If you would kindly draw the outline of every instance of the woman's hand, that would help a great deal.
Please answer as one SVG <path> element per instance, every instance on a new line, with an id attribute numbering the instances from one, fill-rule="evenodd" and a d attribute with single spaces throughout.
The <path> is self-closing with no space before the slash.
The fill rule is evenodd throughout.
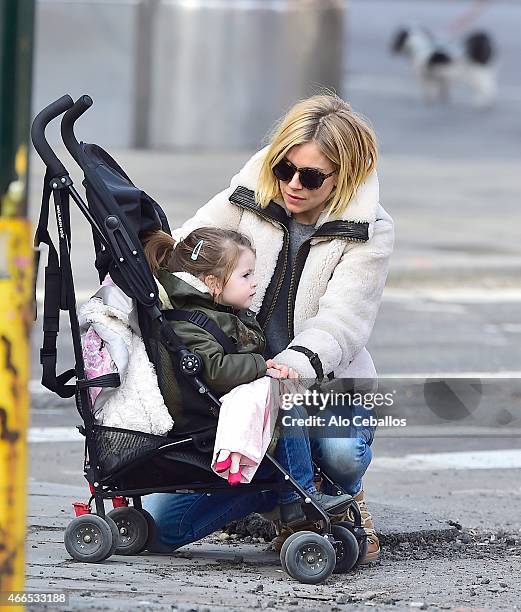
<path id="1" fill-rule="evenodd" d="M 298 373 L 293 369 L 284 364 L 279 364 L 275 362 L 271 359 L 266 361 L 267 369 L 266 374 L 274 378 L 285 378 L 298 379 L 299 377 Z"/>

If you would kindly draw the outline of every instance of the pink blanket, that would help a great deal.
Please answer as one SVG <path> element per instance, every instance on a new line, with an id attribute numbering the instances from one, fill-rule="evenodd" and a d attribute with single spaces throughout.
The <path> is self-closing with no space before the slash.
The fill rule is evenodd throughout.
<path id="1" fill-rule="evenodd" d="M 237 386 L 228 393 L 220 398 L 221 404 L 212 463 L 213 471 L 220 450 L 224 449 L 242 454 L 240 467 L 242 475 L 241 483 L 250 483 L 264 456 L 271 440 L 277 418 L 282 393 L 293 389 L 289 380 L 279 380 L 265 376 L 250 383 Z M 217 474 L 227 480 L 229 470 Z"/>

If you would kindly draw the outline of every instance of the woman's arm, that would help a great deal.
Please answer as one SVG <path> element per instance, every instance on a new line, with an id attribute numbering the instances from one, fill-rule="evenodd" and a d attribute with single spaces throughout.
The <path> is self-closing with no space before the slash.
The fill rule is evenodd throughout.
<path id="1" fill-rule="evenodd" d="M 265 147 L 252 156 L 238 173 L 232 177 L 229 187 L 217 194 L 197 211 L 193 217 L 188 220 L 179 228 L 172 231 L 172 235 L 176 242 L 186 237 L 191 231 L 204 226 L 214 226 L 225 229 L 237 230 L 241 219 L 243 209 L 231 203 L 228 198 L 238 186 L 244 186 L 254 190 L 262 161 L 268 147 Z"/>
<path id="2" fill-rule="evenodd" d="M 296 370 L 302 378 L 314 379 L 317 373 L 304 353 L 291 350 L 290 346 L 302 346 L 318 354 L 325 375 L 335 370 L 341 361 L 352 361 L 355 356 L 368 342 L 380 305 L 389 267 L 389 259 L 393 249 L 394 239 L 394 224 L 392 218 L 380 206 L 378 218 L 375 222 L 373 237 L 367 242 L 347 246 L 341 259 L 335 269 L 324 294 L 320 299 L 318 313 L 304 323 L 302 331 L 295 336 L 288 348 L 273 357 L 273 361 L 286 364 Z"/>

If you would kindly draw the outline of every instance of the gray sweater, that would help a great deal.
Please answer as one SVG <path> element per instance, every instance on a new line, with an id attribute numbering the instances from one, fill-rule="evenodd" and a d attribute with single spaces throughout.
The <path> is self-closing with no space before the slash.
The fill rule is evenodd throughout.
<path id="1" fill-rule="evenodd" d="M 288 265 L 280 291 L 272 314 L 264 331 L 266 338 L 266 347 L 265 356 L 267 360 L 287 348 L 290 341 L 288 326 L 288 315 L 287 317 L 290 280 L 295 258 L 299 248 L 305 240 L 309 238 L 315 231 L 315 226 L 312 224 L 307 224 L 299 223 L 289 216 L 288 221 L 289 238 Z M 271 303 L 275 292 L 275 288 L 276 282 L 271 282 L 268 288 L 264 299 Z"/>

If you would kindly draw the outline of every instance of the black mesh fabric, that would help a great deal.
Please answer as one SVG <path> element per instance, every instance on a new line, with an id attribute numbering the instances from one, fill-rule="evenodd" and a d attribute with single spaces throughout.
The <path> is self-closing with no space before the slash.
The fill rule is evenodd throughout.
<path id="1" fill-rule="evenodd" d="M 95 425 L 93 429 L 94 438 L 102 483 L 116 489 L 129 489 L 141 488 L 150 489 L 156 487 L 181 485 L 184 490 L 194 482 L 205 483 L 220 482 L 219 477 L 214 474 L 210 468 L 211 454 L 196 451 L 190 442 L 182 442 L 178 445 L 172 445 L 175 441 L 170 438 L 114 428 Z"/>
<path id="2" fill-rule="evenodd" d="M 107 476 L 136 460 L 144 457 L 154 451 L 171 442 L 168 438 L 134 431 L 102 426 L 98 425 L 93 425 L 93 431 L 94 441 L 98 458 L 98 463 L 102 476 Z"/>

